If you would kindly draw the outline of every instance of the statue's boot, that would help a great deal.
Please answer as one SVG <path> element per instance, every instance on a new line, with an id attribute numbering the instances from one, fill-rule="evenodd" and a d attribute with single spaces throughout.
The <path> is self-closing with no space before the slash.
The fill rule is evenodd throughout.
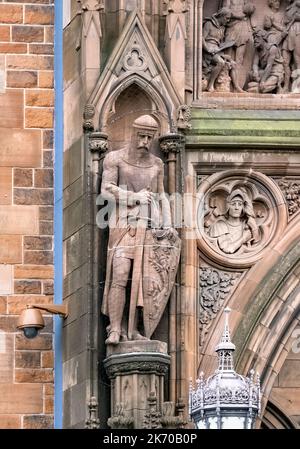
<path id="1" fill-rule="evenodd" d="M 125 287 L 117 285 L 113 285 L 111 288 L 108 307 L 109 311 L 110 327 L 109 335 L 105 342 L 106 345 L 110 344 L 115 345 L 119 344 L 121 333 L 121 325 L 125 304 Z"/>

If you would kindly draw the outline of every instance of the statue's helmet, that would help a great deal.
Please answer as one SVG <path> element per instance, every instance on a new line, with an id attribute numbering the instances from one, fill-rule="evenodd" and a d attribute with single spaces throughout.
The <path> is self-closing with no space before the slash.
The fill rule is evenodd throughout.
<path id="1" fill-rule="evenodd" d="M 145 115 L 138 117 L 133 123 L 133 128 L 138 132 L 148 134 L 152 136 L 153 137 L 156 133 L 158 129 L 158 125 L 155 119 L 149 115 Z"/>

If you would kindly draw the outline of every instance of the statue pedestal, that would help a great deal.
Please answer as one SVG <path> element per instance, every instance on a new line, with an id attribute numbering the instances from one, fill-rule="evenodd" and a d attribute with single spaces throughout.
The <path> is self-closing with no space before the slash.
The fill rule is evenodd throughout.
<path id="1" fill-rule="evenodd" d="M 164 400 L 164 377 L 168 370 L 170 362 L 170 357 L 167 353 L 167 344 L 159 341 L 145 340 L 121 342 L 116 346 L 108 346 L 107 353 L 107 357 L 104 361 L 104 365 L 108 376 L 111 380 L 111 411 L 112 415 L 107 424 L 112 428 L 150 428 L 161 427 L 160 421 Z"/>

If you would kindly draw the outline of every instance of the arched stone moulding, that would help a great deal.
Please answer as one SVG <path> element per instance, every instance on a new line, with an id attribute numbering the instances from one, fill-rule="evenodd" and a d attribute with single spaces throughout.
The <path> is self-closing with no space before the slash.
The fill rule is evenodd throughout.
<path id="1" fill-rule="evenodd" d="M 289 224 L 281 238 L 276 245 L 269 247 L 264 257 L 247 272 L 232 295 L 223 306 L 232 308 L 231 319 L 231 325 L 233 340 L 236 345 L 236 367 L 238 372 L 246 375 L 250 369 L 255 369 L 260 373 L 263 393 L 263 410 L 267 403 L 275 380 L 291 348 L 293 341 L 292 335 L 295 327 L 299 326 L 300 300 L 300 238 L 299 233 L 300 217 L 296 217 L 294 221 Z M 204 350 L 198 369 L 210 373 L 215 369 L 214 347 L 217 343 L 222 331 L 222 313 L 219 313 L 210 330 Z"/>
<path id="2" fill-rule="evenodd" d="M 284 198 L 282 193 L 274 181 L 266 176 L 251 169 L 243 170 L 228 170 L 212 175 L 203 182 L 201 184 L 197 194 L 197 223 L 196 230 L 198 247 L 205 255 L 208 259 L 219 266 L 234 269 L 245 269 L 250 267 L 259 260 L 263 258 L 270 244 L 274 245 L 282 236 L 288 221 L 287 212 Z M 224 216 L 224 211 L 221 210 L 220 204 L 226 205 L 226 200 L 235 189 L 247 191 L 252 202 L 256 217 L 255 220 L 259 229 L 260 235 L 256 244 L 248 247 L 240 248 L 232 253 L 226 253 L 219 247 L 219 243 L 215 239 L 210 237 L 204 225 L 207 214 L 211 213 L 213 222 L 217 217 Z M 212 211 L 213 207 L 210 203 L 211 198 L 217 202 L 216 210 Z M 258 217 L 260 209 L 262 210 L 262 218 Z"/>

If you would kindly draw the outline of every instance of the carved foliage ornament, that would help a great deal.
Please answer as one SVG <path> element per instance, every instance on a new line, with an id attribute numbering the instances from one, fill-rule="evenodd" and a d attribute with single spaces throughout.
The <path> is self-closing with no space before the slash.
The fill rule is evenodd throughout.
<path id="1" fill-rule="evenodd" d="M 283 203 L 282 195 L 275 183 L 264 175 L 244 170 L 246 176 L 237 176 L 233 170 L 226 172 L 222 172 L 212 176 L 202 183 L 199 190 L 198 221 L 198 226 L 201 236 L 198 243 L 201 248 L 214 260 L 226 266 L 242 268 L 250 266 L 263 256 L 263 251 L 276 235 L 277 239 L 281 231 L 287 223 L 287 215 Z"/>
<path id="2" fill-rule="evenodd" d="M 282 179 L 277 181 L 279 186 L 283 193 L 286 199 L 287 203 L 288 211 L 290 218 L 291 218 L 300 211 L 300 181 L 291 179 L 284 178 Z"/>
<path id="3" fill-rule="evenodd" d="M 199 307 L 199 319 L 200 339 L 199 343 L 200 347 L 204 345 L 205 339 L 213 320 L 223 305 L 225 300 L 232 291 L 234 286 L 241 275 L 240 273 L 227 272 L 207 267 L 203 267 L 200 271 L 199 288 L 200 286 Z"/>

